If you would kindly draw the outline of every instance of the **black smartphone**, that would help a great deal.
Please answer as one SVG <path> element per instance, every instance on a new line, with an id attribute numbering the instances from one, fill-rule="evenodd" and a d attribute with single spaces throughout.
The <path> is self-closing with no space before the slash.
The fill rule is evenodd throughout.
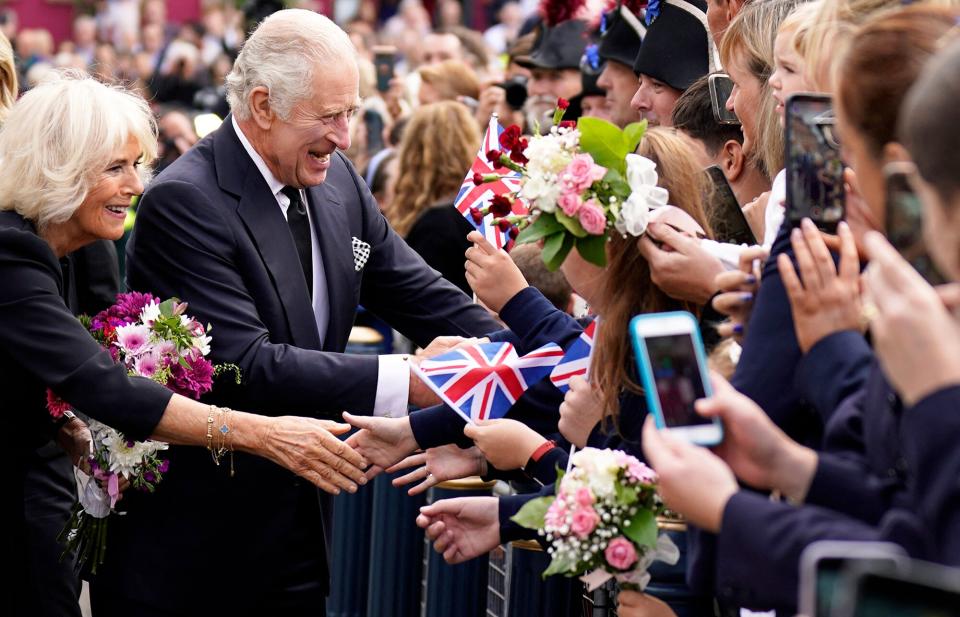
<path id="1" fill-rule="evenodd" d="M 889 241 L 912 266 L 932 285 L 939 285 L 947 282 L 946 278 L 938 271 L 926 249 L 923 236 L 923 204 L 910 185 L 910 175 L 916 172 L 913 164 L 895 162 L 884 166 L 886 185 L 885 222 L 885 232 Z"/>
<path id="2" fill-rule="evenodd" d="M 370 155 L 375 154 L 383 149 L 385 146 L 383 138 L 384 124 L 383 117 L 376 111 L 369 109 L 364 112 L 363 118 L 367 131 L 367 150 Z"/>
<path id="3" fill-rule="evenodd" d="M 840 602 L 842 578 L 846 570 L 855 564 L 891 563 L 901 567 L 908 559 L 906 552 L 895 544 L 878 542 L 834 541 L 818 541 L 808 546 L 801 555 L 799 572 L 800 584 L 798 602 L 799 613 L 811 617 L 835 617 L 834 612 Z"/>
<path id="4" fill-rule="evenodd" d="M 390 46 L 376 46 L 373 48 L 374 56 L 374 65 L 376 73 L 376 78 L 377 90 L 381 92 L 387 92 L 394 75 L 397 56 L 397 48 Z"/>
<path id="5" fill-rule="evenodd" d="M 734 112 L 729 110 L 726 105 L 734 86 L 733 82 L 727 74 L 723 73 L 713 73 L 708 78 L 708 84 L 711 98 L 712 108 L 715 120 L 721 124 L 726 124 L 739 125 L 740 121 Z"/>
<path id="6" fill-rule="evenodd" d="M 802 93 L 791 96 L 786 103 L 786 216 L 795 226 L 804 218 L 809 218 L 821 229 L 830 233 L 835 233 L 837 225 L 844 217 L 845 212 L 844 167 L 835 133 L 835 118 L 830 97 L 826 95 Z"/>
<path id="7" fill-rule="evenodd" d="M 716 165 L 712 165 L 705 170 L 710 180 L 713 189 L 711 193 L 709 217 L 713 230 L 715 239 L 720 242 L 738 244 L 756 245 L 757 241 L 733 192 L 722 170 Z"/>
<path id="8" fill-rule="evenodd" d="M 874 563 L 858 564 L 847 571 L 840 580 L 838 592 L 839 597 L 835 617 L 960 617 L 960 573 L 957 569 L 910 559 L 903 565 L 896 566 L 890 563 Z"/>

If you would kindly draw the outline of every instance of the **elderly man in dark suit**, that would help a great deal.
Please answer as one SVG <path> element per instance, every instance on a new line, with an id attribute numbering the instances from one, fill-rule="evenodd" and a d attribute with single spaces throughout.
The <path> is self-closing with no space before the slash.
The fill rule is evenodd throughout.
<path id="1" fill-rule="evenodd" d="M 220 127 L 162 173 L 143 196 L 128 253 L 128 280 L 131 288 L 184 299 L 197 319 L 213 324 L 213 361 L 237 363 L 242 372 L 242 386 L 218 386 L 215 402 L 239 401 L 262 412 L 332 417 L 344 410 L 381 415 L 405 414 L 408 402 L 422 406 L 434 397 L 413 377 L 406 357 L 343 354 L 358 304 L 362 303 L 422 346 L 438 335 L 477 335 L 497 329 L 487 313 L 428 266 L 389 227 L 360 177 L 340 151 L 349 147 L 349 121 L 358 107 L 358 71 L 353 48 L 346 34 L 326 18 L 310 11 L 290 10 L 274 13 L 249 37 L 227 81 L 231 114 Z M 327 544 L 332 506 L 328 497 L 276 465 L 237 454 L 233 470 L 212 465 L 210 458 L 174 448 L 162 489 L 152 495 L 129 495 L 128 513 L 111 532 L 111 554 L 93 589 L 96 614 L 170 615 L 174 614 L 323 615 L 329 573 Z M 341 472 L 346 460 L 328 469 L 329 492 L 357 489 Z"/>

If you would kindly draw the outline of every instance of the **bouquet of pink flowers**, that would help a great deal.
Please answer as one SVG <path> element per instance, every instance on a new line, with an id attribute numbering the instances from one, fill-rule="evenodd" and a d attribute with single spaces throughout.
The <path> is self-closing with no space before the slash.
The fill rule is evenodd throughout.
<path id="1" fill-rule="evenodd" d="M 667 535 L 658 533 L 656 517 L 665 511 L 656 489 L 657 476 L 654 471 L 634 457 L 621 451 L 586 448 L 575 453 L 572 458 L 572 469 L 558 478 L 556 496 L 539 498 L 526 503 L 512 519 L 522 526 L 537 530 L 548 542 L 551 561 L 543 576 L 558 574 L 573 576 L 584 574 L 581 578 L 592 591 L 613 577 L 624 587 L 644 588 L 649 580 L 648 567 L 657 559 L 674 565 L 679 558 L 679 551 Z"/>
<path id="2" fill-rule="evenodd" d="M 497 225 L 521 243 L 544 240 L 542 258 L 549 269 L 556 270 L 574 246 L 584 259 L 602 267 L 606 264 L 606 242 L 612 232 L 639 237 L 645 232 L 651 209 L 668 204 L 668 192 L 657 185 L 656 165 L 652 160 L 634 153 L 646 130 L 646 121 L 631 124 L 622 129 L 604 120 L 586 117 L 577 122 L 561 121 L 568 102 L 560 98 L 554 114 L 554 123 L 547 134 L 523 137 L 518 126 L 509 126 L 500 136 L 501 150 L 491 150 L 486 156 L 497 170 L 509 170 L 520 175 L 520 188 L 517 192 L 494 196 L 489 206 L 470 212 L 476 222 L 492 211 Z M 474 183 L 494 182 L 502 178 L 501 173 L 475 174 Z M 526 203 L 530 214 L 514 214 L 513 201 L 519 199 Z"/>
<path id="3" fill-rule="evenodd" d="M 164 385 L 176 393 L 195 399 L 210 391 L 215 377 L 224 372 L 232 372 L 239 383 L 239 369 L 234 365 L 213 365 L 206 357 L 210 351 L 209 329 L 186 314 L 187 304 L 173 299 L 162 302 L 149 294 L 132 292 L 118 295 L 116 304 L 93 317 L 81 316 L 80 320 L 94 337 L 129 374 L 145 377 Z M 114 512 L 120 495 L 121 477 L 137 490 L 152 492 L 168 470 L 169 462 L 160 458 L 159 453 L 168 447 L 166 443 L 151 440 L 131 441 L 115 429 L 92 420 L 89 425 L 92 437 L 91 452 L 82 470 L 77 469 L 79 498 L 72 515 L 60 537 L 66 545 L 65 553 L 77 548 L 79 566 L 89 563 L 93 573 L 105 558 L 108 517 Z M 54 418 L 62 417 L 70 408 L 70 404 L 48 389 L 46 406 Z"/>

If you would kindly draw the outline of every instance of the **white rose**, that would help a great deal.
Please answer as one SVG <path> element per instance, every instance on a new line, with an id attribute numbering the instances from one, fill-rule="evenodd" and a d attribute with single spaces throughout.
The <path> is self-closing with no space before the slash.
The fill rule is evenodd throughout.
<path id="1" fill-rule="evenodd" d="M 632 191 L 637 191 L 641 186 L 657 186 L 658 176 L 656 170 L 656 163 L 650 159 L 636 154 L 631 153 L 626 155 L 626 167 L 627 181 Z"/>

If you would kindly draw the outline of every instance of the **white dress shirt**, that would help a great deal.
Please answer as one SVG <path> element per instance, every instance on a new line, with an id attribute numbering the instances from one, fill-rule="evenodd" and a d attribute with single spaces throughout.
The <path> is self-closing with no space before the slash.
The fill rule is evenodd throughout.
<path id="1" fill-rule="evenodd" d="M 374 415 L 393 417 L 406 415 L 409 395 L 409 366 L 404 355 L 382 355 L 378 357 L 379 368 L 377 389 L 373 411 Z M 308 206 L 307 211 L 310 228 L 313 271 L 313 289 L 312 304 L 321 346 L 324 341 L 329 323 L 329 302 L 324 267 L 316 230 Z M 235 119 L 231 115 L 232 125 L 242 145 L 262 175 L 286 219 L 289 200 L 281 191 L 286 185 L 276 179 L 263 159 L 250 143 Z M 304 190 L 300 189 L 301 200 L 304 204 L 308 203 Z"/>

